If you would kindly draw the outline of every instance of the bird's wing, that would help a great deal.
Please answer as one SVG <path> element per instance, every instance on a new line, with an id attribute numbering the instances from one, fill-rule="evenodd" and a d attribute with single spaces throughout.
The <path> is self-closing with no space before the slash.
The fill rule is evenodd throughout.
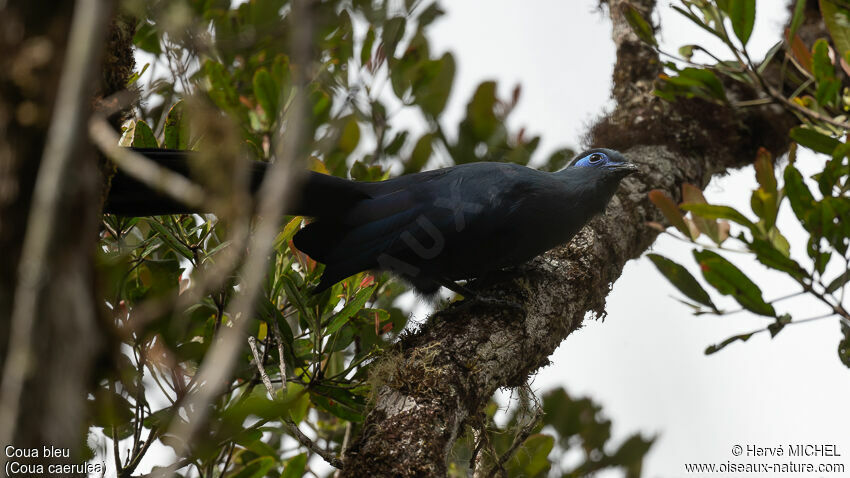
<path id="1" fill-rule="evenodd" d="M 325 264 L 326 268 L 317 291 L 322 290 L 344 278 L 361 271 L 377 267 L 377 258 L 388 249 L 396 238 L 414 222 L 422 207 L 416 204 L 410 191 L 401 190 L 381 196 L 360 200 L 341 217 L 320 217 L 300 230 L 294 237 L 294 245 L 315 260 Z"/>
<path id="2" fill-rule="evenodd" d="M 449 168 L 432 172 L 406 176 L 380 183 L 357 183 L 370 198 L 360 200 L 339 217 L 320 217 L 300 231 L 294 238 L 295 245 L 314 259 L 327 265 L 318 290 L 326 288 L 344 278 L 361 271 L 374 268 L 385 269 L 402 264 L 400 272 L 405 276 L 404 266 L 408 266 L 409 276 L 418 271 L 424 274 L 436 275 L 445 267 L 446 254 L 475 248 L 476 244 L 502 227 L 514 210 L 514 201 L 522 202 L 521 180 L 504 175 L 500 165 Z"/>

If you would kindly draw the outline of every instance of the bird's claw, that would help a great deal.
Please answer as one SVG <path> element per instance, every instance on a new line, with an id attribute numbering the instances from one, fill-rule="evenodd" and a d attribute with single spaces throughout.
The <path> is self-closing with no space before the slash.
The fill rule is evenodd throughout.
<path id="1" fill-rule="evenodd" d="M 511 300 L 489 297 L 476 294 L 464 300 L 459 304 L 453 307 L 452 310 L 456 312 L 461 312 L 477 304 L 479 304 L 494 308 L 503 309 L 511 309 L 522 315 L 526 315 L 526 308 L 521 304 Z"/>

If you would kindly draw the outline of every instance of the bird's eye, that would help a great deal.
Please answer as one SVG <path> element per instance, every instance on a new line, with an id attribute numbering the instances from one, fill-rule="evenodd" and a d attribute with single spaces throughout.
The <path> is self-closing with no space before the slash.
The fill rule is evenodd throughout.
<path id="1" fill-rule="evenodd" d="M 589 161 L 591 164 L 595 164 L 603 160 L 605 157 L 603 154 L 599 153 L 593 153 L 588 157 Z"/>

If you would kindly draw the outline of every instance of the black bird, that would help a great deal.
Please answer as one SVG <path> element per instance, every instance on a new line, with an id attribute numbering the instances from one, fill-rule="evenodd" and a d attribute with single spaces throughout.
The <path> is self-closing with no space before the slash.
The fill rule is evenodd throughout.
<path id="1" fill-rule="evenodd" d="M 466 296 L 470 293 L 454 281 L 480 277 L 489 272 L 520 264 L 551 248 L 567 242 L 595 215 L 603 212 L 623 178 L 637 171 L 637 167 L 617 152 L 609 149 L 594 149 L 581 153 L 561 171 L 550 173 L 508 163 L 478 162 L 407 175 L 379 182 L 359 182 L 311 172 L 303 187 L 300 203 L 289 213 L 314 217 L 312 221 L 295 235 L 294 244 L 300 250 L 326 266 L 316 293 L 356 273 L 372 269 L 391 271 L 408 281 L 421 293 L 430 294 L 445 286 Z M 149 191 L 147 205 L 140 207 L 134 199 L 146 188 L 119 174 L 115 179 L 104 212 L 129 215 L 144 215 L 189 212 L 179 204 Z M 139 150 L 143 154 L 174 170 L 185 174 L 185 151 Z M 253 185 L 257 186 L 266 167 L 265 163 L 255 163 Z"/>

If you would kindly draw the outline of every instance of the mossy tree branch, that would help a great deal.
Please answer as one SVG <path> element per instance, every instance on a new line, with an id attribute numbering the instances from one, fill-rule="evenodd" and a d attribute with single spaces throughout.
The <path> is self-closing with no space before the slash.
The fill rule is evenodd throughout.
<path id="1" fill-rule="evenodd" d="M 569 244 L 550 251 L 520 269 L 512 281 L 483 288 L 482 293 L 515 301 L 525 306 L 526 314 L 483 306 L 457 312 L 450 309 L 435 314 L 422 329 L 403 338 L 384 368 L 374 405 L 359 434 L 347 452 L 342 476 L 358 476 L 365 469 L 373 476 L 434 476 L 446 474 L 446 457 L 467 422 L 478 413 L 498 388 L 523 385 L 530 374 L 548 363 L 548 357 L 589 315 L 604 316 L 606 296 L 628 260 L 639 257 L 654 241 L 659 233 L 646 225 L 648 221 L 665 222 L 647 197 L 648 190 L 661 189 L 677 199 L 684 182 L 705 187 L 713 176 L 750 164 L 761 146 L 780 156 L 788 147 L 788 130 L 796 120 L 781 108 L 771 104 L 741 110 L 696 99 L 670 104 L 651 94 L 661 66 L 656 51 L 637 40 L 621 13 L 626 0 L 612 0 L 608 2 L 617 54 L 612 95 L 618 102 L 615 110 L 598 121 L 588 134 L 588 145 L 617 148 L 640 166 L 642 174 L 626 179 L 604 215 L 593 220 Z M 656 4 L 651 0 L 628 1 L 649 18 Z"/>

